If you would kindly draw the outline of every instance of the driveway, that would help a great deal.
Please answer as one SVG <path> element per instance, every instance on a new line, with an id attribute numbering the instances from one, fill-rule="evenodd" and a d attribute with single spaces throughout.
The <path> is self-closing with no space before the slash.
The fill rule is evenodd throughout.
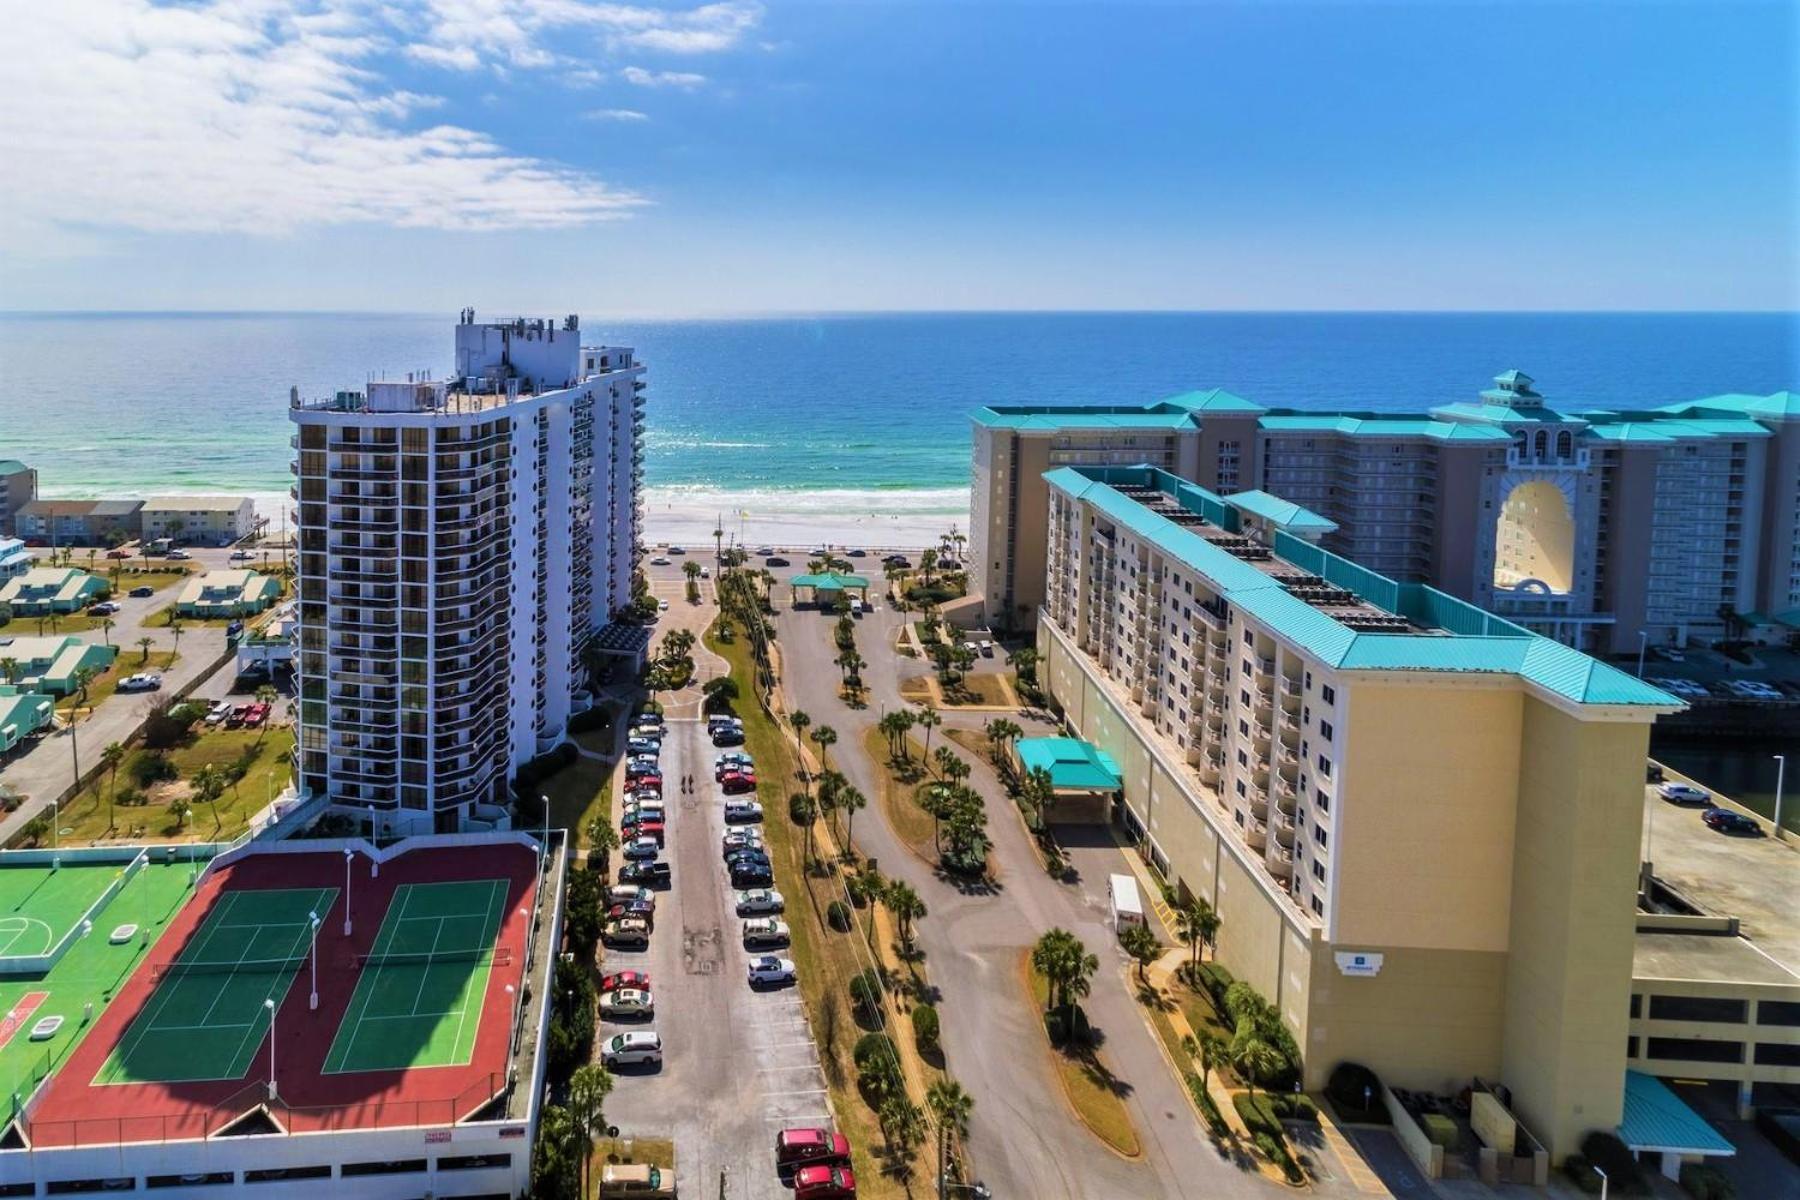
<path id="1" fill-rule="evenodd" d="M 1046 876 L 1034 847 L 985 759 L 959 750 L 975 769 L 970 782 L 986 797 L 998 883 L 990 890 L 968 890 L 945 880 L 895 838 L 874 802 L 855 824 L 857 846 L 889 876 L 905 878 L 925 900 L 930 914 L 916 926 L 930 978 L 942 994 L 943 1040 L 950 1069 L 975 1098 L 969 1145 L 976 1174 L 1001 1196 L 1051 1200 L 1106 1196 L 1163 1197 L 1268 1197 L 1288 1190 L 1241 1171 L 1222 1157 L 1207 1140 L 1125 981 L 1125 960 L 1106 924 L 1102 854 L 1120 855 L 1116 848 L 1084 852 L 1084 886 L 1069 887 Z M 1130 1090 L 1124 1098 L 1143 1144 L 1143 1155 L 1131 1161 L 1112 1153 L 1074 1117 L 1051 1070 L 1036 1006 L 1025 991 L 1019 966 L 1039 934 L 1058 925 L 1077 933 L 1102 962 L 1086 1006 L 1095 1026 L 1105 1034 L 1104 1057 Z M 861 732 L 900 703 L 899 680 L 930 670 L 928 663 L 894 656 L 889 646 L 905 615 L 885 603 L 858 623 L 858 647 L 869 663 L 862 673 L 870 689 L 867 709 L 852 710 L 839 699 L 831 616 L 788 607 L 787 588 L 776 588 L 783 682 L 789 704 L 840 734 L 830 759 L 866 796 L 877 796 L 877 773 L 861 751 Z M 977 729 L 992 715 L 945 712 L 947 726 Z M 940 728 L 932 745 L 945 744 Z"/>
<path id="2" fill-rule="evenodd" d="M 672 864 L 672 889 L 660 892 L 650 949 L 643 953 L 606 952 L 603 970 L 642 969 L 650 973 L 664 1055 L 662 1070 L 648 1074 L 621 1073 L 607 1109 L 626 1135 L 673 1136 L 682 1194 L 731 1196 L 733 1200 L 775 1200 L 788 1194 L 775 1176 L 773 1138 L 783 1126 L 833 1124 L 818 1054 L 797 987 L 753 991 L 745 981 L 749 955 L 741 946 L 739 920 L 721 858 L 722 796 L 712 777 L 713 748 L 701 721 L 670 718 L 661 755 L 668 807 L 666 860 Z M 603 1020 L 599 1040 L 636 1026 Z M 679 779 L 690 772 L 695 778 L 695 794 L 682 796 Z"/>

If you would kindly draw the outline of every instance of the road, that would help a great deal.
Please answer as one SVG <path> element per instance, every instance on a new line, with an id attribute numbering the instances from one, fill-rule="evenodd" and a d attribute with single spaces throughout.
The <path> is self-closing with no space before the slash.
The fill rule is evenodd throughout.
<path id="1" fill-rule="evenodd" d="M 650 973 L 656 1010 L 653 1023 L 664 1042 L 664 1062 L 660 1072 L 621 1071 L 607 1111 L 626 1134 L 673 1136 L 681 1192 L 737 1200 L 775 1200 L 788 1194 L 778 1181 L 773 1164 L 774 1134 L 785 1126 L 833 1124 L 818 1054 L 797 987 L 754 992 L 747 984 L 748 953 L 742 948 L 733 895 L 722 864 L 723 796 L 712 775 L 714 749 L 698 717 L 671 718 L 661 753 L 668 809 L 666 861 L 672 864 L 672 888 L 659 893 L 651 947 L 644 953 L 605 952 L 603 970 L 640 969 Z M 633 1025 L 602 1021 L 600 1040 Z M 679 781 L 685 773 L 695 776 L 694 794 L 682 795 Z"/>
<path id="2" fill-rule="evenodd" d="M 943 1039 L 950 1070 L 975 1098 L 969 1145 L 976 1172 L 999 1196 L 1051 1200 L 1100 1196 L 1171 1197 L 1267 1197 L 1287 1190 L 1240 1169 L 1211 1146 L 1127 985 L 1126 960 L 1107 924 L 1106 875 L 1123 868 L 1122 853 L 1104 835 L 1070 851 L 1081 878 L 1075 886 L 1051 880 L 986 758 L 959 752 L 975 769 L 970 781 L 986 799 L 998 883 L 989 891 L 968 890 L 945 880 L 893 835 L 875 802 L 855 826 L 858 848 L 891 877 L 906 878 L 926 902 L 930 913 L 917 927 L 931 981 L 942 992 Z M 1142 1156 L 1130 1161 L 1111 1152 L 1075 1118 L 1052 1071 L 1037 1008 L 1025 989 L 1020 963 L 1038 936 L 1054 926 L 1074 931 L 1102 962 L 1085 1005 L 1093 1024 L 1104 1036 L 1103 1057 L 1129 1090 L 1123 1097 L 1143 1144 Z M 861 731 L 898 704 L 900 679 L 930 670 L 924 661 L 899 658 L 889 648 L 904 618 L 885 603 L 858 623 L 858 646 L 869 664 L 862 673 L 870 691 L 867 709 L 852 710 L 839 699 L 831 616 L 789 607 L 785 587 L 776 587 L 783 684 L 789 704 L 839 732 L 832 763 L 872 800 L 879 793 L 875 770 L 861 750 Z M 992 714 L 946 712 L 946 726 L 978 729 Z M 1051 733 L 1049 724 L 1022 719 L 1028 732 Z M 940 728 L 933 745 L 947 744 Z"/>
<path id="3" fill-rule="evenodd" d="M 224 626 L 194 622 L 183 627 L 178 659 L 172 668 L 162 672 L 165 684 L 161 693 L 114 693 L 76 724 L 72 733 L 65 731 L 41 736 L 34 747 L 13 757 L 0 772 L 0 781 L 26 798 L 17 810 L 0 820 L 0 845 L 4 845 L 31 819 L 72 783 L 75 776 L 70 741 L 75 741 L 83 769 L 89 769 L 107 743 L 126 740 L 137 728 L 157 696 L 176 692 L 208 670 L 225 649 Z M 121 648 L 117 670 L 130 671 L 140 655 L 137 643 L 144 635 L 153 638 L 155 652 L 175 649 L 174 635 L 166 628 L 149 628 L 143 624 L 153 613 L 173 602 L 179 586 L 171 584 L 147 598 L 116 597 L 122 610 L 113 617 L 117 627 L 105 634 L 96 629 L 75 635 L 95 644 L 107 639 Z M 15 620 L 6 632 L 14 636 L 36 635 L 36 621 Z M 202 686 L 205 695 L 214 687 L 229 687 L 232 675 L 228 668 Z M 222 566 L 227 551 L 201 552 L 218 557 Z"/>

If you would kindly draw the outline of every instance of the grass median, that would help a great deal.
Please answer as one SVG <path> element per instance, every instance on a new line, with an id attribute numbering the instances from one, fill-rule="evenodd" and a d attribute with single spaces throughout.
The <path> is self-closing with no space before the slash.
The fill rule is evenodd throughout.
<path id="1" fill-rule="evenodd" d="M 911 1195 L 907 1181 L 887 1172 L 875 1149 L 884 1143 L 880 1125 L 858 1090 L 853 1048 L 865 1030 L 857 1024 L 848 999 L 849 981 L 868 964 L 857 950 L 858 933 L 833 931 L 825 917 L 830 902 L 843 896 L 836 872 L 817 877 L 808 870 L 803 830 L 788 818 L 788 795 L 802 787 L 794 739 L 755 703 L 750 648 L 742 638 L 723 643 L 710 628 L 704 637 L 705 646 L 724 659 L 743 696 L 736 707 L 745 724 L 746 749 L 758 766 L 758 798 L 764 806 L 766 839 L 775 869 L 776 885 L 787 901 L 785 917 L 791 929 L 790 948 L 840 1130 L 851 1139 L 860 1195 L 875 1200 L 894 1200 Z M 930 1180 L 929 1156 L 922 1147 L 913 1164 L 912 1181 Z M 911 1036 L 908 1030 L 892 1030 L 893 1037 Z"/>
<path id="2" fill-rule="evenodd" d="M 1081 1121 L 1094 1135 L 1117 1154 L 1134 1158 L 1141 1154 L 1141 1141 L 1120 1094 L 1120 1083 L 1090 1046 L 1064 1044 L 1058 1047 L 1050 1038 L 1048 1027 L 1041 1021 L 1045 1035 L 1045 1046 L 1053 1062 L 1053 1067 L 1067 1099 Z M 1022 967 L 1040 1016 L 1048 1010 L 1049 984 L 1033 967 L 1027 950 Z"/>
<path id="3" fill-rule="evenodd" d="M 935 868 L 938 858 L 933 818 L 920 805 L 916 797 L 917 789 L 933 777 L 926 767 L 923 748 L 918 741 L 909 737 L 906 741 L 908 757 L 897 759 L 890 755 L 888 738 L 872 725 L 864 734 L 862 749 L 875 769 L 879 780 L 879 803 L 891 829 L 916 855 Z"/>

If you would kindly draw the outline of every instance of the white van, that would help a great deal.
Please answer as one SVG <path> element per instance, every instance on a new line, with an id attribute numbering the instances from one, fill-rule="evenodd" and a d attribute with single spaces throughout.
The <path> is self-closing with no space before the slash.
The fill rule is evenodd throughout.
<path id="1" fill-rule="evenodd" d="M 1139 894 L 1137 882 L 1131 875 L 1114 874 L 1109 877 L 1109 898 L 1115 935 L 1120 934 L 1133 925 L 1144 926 L 1146 922 Z"/>

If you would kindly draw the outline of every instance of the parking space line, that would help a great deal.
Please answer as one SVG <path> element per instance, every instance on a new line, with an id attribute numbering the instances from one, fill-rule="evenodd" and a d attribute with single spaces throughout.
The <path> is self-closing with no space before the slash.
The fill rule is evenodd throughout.
<path id="1" fill-rule="evenodd" d="M 828 1089 L 823 1088 L 815 1089 L 799 1089 L 786 1091 L 765 1093 L 765 1099 L 775 1099 L 786 1096 L 817 1095 L 827 1094 Z"/>

